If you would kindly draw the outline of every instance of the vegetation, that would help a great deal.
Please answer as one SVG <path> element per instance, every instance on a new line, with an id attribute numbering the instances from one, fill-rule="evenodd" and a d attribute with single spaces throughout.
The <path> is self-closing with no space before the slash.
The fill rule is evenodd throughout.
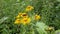
<path id="1" fill-rule="evenodd" d="M 0 34 L 59 34 L 60 32 L 60 17 L 59 19 L 60 15 L 60 0 L 0 0 Z"/>

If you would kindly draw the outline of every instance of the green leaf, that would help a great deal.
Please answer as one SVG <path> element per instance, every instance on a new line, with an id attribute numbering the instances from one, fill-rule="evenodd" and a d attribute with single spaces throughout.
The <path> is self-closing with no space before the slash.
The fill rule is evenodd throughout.
<path id="1" fill-rule="evenodd" d="M 60 34 L 60 30 L 56 30 L 55 33 L 56 34 Z"/>
<path id="2" fill-rule="evenodd" d="M 55 0 L 59 2 L 60 2 L 60 0 Z"/>
<path id="3" fill-rule="evenodd" d="M 8 20 L 8 17 L 4 17 L 0 19 L 0 24 L 3 23 L 7 18 Z"/>
<path id="4" fill-rule="evenodd" d="M 37 22 L 36 25 L 38 27 L 37 30 L 39 33 L 40 34 L 47 34 L 47 31 L 46 33 L 45 28 L 47 28 L 47 24 L 46 26 L 45 23 L 41 22 Z"/>

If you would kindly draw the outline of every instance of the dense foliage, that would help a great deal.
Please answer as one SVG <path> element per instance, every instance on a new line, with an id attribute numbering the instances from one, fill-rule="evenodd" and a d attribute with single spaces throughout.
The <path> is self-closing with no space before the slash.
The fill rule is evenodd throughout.
<path id="1" fill-rule="evenodd" d="M 0 0 L 0 34 L 54 34 L 54 31 L 57 30 L 56 32 L 57 34 L 60 30 L 57 29 L 60 29 L 60 0 Z M 34 18 L 30 18 L 32 19 L 32 22 L 31 23 L 33 24 L 25 25 L 20 24 L 22 25 L 15 25 L 14 22 L 16 19 L 16 17 L 21 11 L 22 13 L 26 11 L 25 10 L 28 5 L 32 6 L 33 7 L 35 8 L 30 12 L 29 11 L 28 16 L 30 13 L 31 16 L 30 17 L 34 16 L 36 14 L 40 15 L 41 19 L 40 17 L 40 20 L 36 21 L 33 21 Z M 48 31 L 44 29 L 46 29 L 51 29 Z M 51 26 L 53 28 L 48 28 Z M 51 31 L 51 32 L 50 33 L 50 31 Z"/>

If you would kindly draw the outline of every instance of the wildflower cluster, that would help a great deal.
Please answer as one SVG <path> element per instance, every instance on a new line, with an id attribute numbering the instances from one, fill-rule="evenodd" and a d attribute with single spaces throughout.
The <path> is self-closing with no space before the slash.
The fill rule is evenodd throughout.
<path id="1" fill-rule="evenodd" d="M 33 21 L 31 17 L 28 15 L 28 11 L 30 11 L 34 9 L 34 7 L 32 6 L 27 6 L 25 10 L 27 11 L 25 12 L 20 12 L 16 17 L 16 19 L 14 23 L 17 24 L 21 24 L 25 25 L 31 23 L 29 22 Z M 39 20 L 40 18 L 40 16 L 36 14 L 36 16 L 35 14 L 33 18 L 35 19 L 33 20 Z"/>

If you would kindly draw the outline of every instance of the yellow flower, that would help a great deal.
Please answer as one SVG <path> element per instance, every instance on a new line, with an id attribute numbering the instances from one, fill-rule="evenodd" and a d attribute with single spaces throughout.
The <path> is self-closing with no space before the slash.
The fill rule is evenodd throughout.
<path id="1" fill-rule="evenodd" d="M 21 17 L 22 15 L 22 13 L 17 14 Z"/>
<path id="2" fill-rule="evenodd" d="M 21 22 L 21 20 L 20 19 L 16 19 L 14 23 L 16 24 L 20 24 Z"/>
<path id="3" fill-rule="evenodd" d="M 22 13 L 19 13 L 16 17 L 17 19 L 21 17 Z"/>
<path id="4" fill-rule="evenodd" d="M 26 11 L 30 11 L 35 8 L 32 6 L 27 6 L 26 9 Z"/>
<path id="5" fill-rule="evenodd" d="M 19 14 L 17 17 L 16 15 L 16 18 L 20 18 Z"/>
<path id="6" fill-rule="evenodd" d="M 49 27 L 48 30 L 50 31 L 54 29 L 53 27 Z"/>
<path id="7" fill-rule="evenodd" d="M 30 18 L 23 18 L 22 20 L 22 24 L 25 24 L 23 25 L 28 24 L 29 24 L 31 20 Z"/>
<path id="8" fill-rule="evenodd" d="M 35 15 L 35 20 L 39 20 L 41 17 L 39 15 Z"/>
<path id="9" fill-rule="evenodd" d="M 19 13 L 17 17 L 16 18 L 24 17 L 28 17 L 29 16 L 25 13 Z"/>
<path id="10" fill-rule="evenodd" d="M 22 13 L 21 17 L 26 18 L 29 16 L 25 13 Z"/>

